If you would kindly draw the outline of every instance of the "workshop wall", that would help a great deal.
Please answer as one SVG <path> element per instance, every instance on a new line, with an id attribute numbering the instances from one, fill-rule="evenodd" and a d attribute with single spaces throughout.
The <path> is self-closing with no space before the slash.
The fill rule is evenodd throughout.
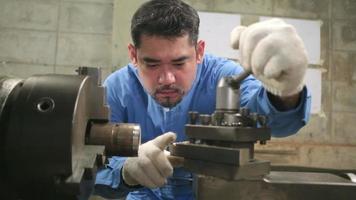
<path id="1" fill-rule="evenodd" d="M 311 116 L 310 121 L 297 135 L 281 139 L 275 138 L 266 145 L 257 147 L 257 157 L 272 160 L 274 164 L 287 164 L 339 168 L 356 168 L 356 162 L 356 122 L 356 38 L 356 1 L 352 0 L 262 0 L 258 1 L 244 0 L 185 0 L 200 11 L 234 13 L 242 15 L 242 24 L 247 25 L 257 21 L 259 16 L 269 16 L 302 19 L 321 20 L 321 65 L 312 65 L 311 68 L 318 68 L 322 70 L 322 105 L 321 112 Z M 117 68 L 124 65 L 128 62 L 126 46 L 130 40 L 129 33 L 130 18 L 135 9 L 144 1 L 138 0 L 132 0 L 128 2 L 121 0 L 115 0 L 115 12 L 119 18 L 114 18 L 115 37 L 113 41 L 117 52 L 121 52 L 122 57 L 116 59 Z"/>
<path id="2" fill-rule="evenodd" d="M 113 4 L 113 0 L 0 0 L 0 75 L 5 75 L 25 78 L 33 74 L 53 73 L 70 74 L 75 74 L 75 69 L 79 66 L 83 66 L 102 67 L 103 77 L 105 77 L 111 72 L 112 60 L 111 52 L 112 40 Z"/>

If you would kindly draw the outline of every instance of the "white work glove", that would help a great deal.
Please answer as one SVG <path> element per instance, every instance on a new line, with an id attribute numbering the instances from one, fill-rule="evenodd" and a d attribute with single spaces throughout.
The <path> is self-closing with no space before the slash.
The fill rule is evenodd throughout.
<path id="1" fill-rule="evenodd" d="M 167 154 L 164 150 L 169 144 L 175 141 L 176 136 L 173 132 L 168 132 L 153 139 L 139 146 L 138 157 L 132 157 L 127 159 L 124 164 L 122 173 L 125 183 L 132 186 L 140 184 L 140 185 L 152 188 L 163 186 L 166 182 L 167 177 L 171 176 L 173 172 L 173 167 L 167 158 Z"/>
<path id="2" fill-rule="evenodd" d="M 244 69 L 252 72 L 256 79 L 260 80 L 265 88 L 270 92 L 275 95 L 284 97 L 293 95 L 299 93 L 302 89 L 304 85 L 304 78 L 308 64 L 306 51 L 303 42 L 297 33 L 294 27 L 279 19 L 272 19 L 249 25 L 251 26 L 245 27 L 241 26 L 235 27 L 231 34 L 231 46 L 235 49 L 239 49 L 240 53 L 240 60 Z"/>

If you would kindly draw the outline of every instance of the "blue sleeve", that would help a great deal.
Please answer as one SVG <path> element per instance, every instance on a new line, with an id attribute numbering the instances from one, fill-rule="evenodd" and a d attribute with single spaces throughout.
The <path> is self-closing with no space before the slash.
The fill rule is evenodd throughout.
<path id="1" fill-rule="evenodd" d="M 121 173 L 122 168 L 124 163 L 127 158 L 125 157 L 113 157 L 109 159 L 109 164 L 105 167 L 101 169 L 98 172 L 96 178 L 94 192 L 95 195 L 99 195 L 105 198 L 111 199 L 115 199 L 117 198 L 126 196 L 129 192 L 136 190 L 137 190 L 142 187 L 132 187 L 126 186 L 126 185 L 123 181 Z"/>
<path id="2" fill-rule="evenodd" d="M 268 126 L 271 127 L 271 132 L 273 137 L 285 137 L 296 133 L 299 129 L 303 127 L 309 119 L 310 110 L 311 104 L 311 95 L 306 87 L 303 88 L 299 105 L 294 109 L 286 111 L 280 111 L 272 105 L 268 97 L 267 92 L 262 86 L 260 82 L 252 77 L 254 76 L 250 76 L 244 80 L 241 86 L 241 107 L 247 106 L 252 112 L 255 112 L 268 116 Z"/>
<path id="3" fill-rule="evenodd" d="M 105 88 L 106 92 L 106 101 L 110 108 L 110 121 L 119 123 L 120 122 L 124 122 L 127 120 L 124 113 L 125 113 L 125 108 L 123 105 L 121 98 L 118 97 L 123 94 L 123 90 L 121 80 L 117 77 L 115 73 L 114 73 L 107 78 L 104 83 Z"/>

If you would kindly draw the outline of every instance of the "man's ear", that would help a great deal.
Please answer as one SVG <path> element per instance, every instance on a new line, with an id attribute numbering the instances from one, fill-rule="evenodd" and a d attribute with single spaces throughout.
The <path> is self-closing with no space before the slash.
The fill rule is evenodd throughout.
<path id="1" fill-rule="evenodd" d="M 134 45 L 130 43 L 129 45 L 128 43 L 128 51 L 129 57 L 131 61 L 131 63 L 135 65 L 136 67 L 138 63 L 137 52 L 137 51 Z"/>
<path id="2" fill-rule="evenodd" d="M 203 40 L 199 40 L 197 43 L 196 51 L 197 55 L 196 54 L 197 59 L 197 63 L 200 64 L 203 60 L 203 58 L 205 50 L 205 41 Z"/>

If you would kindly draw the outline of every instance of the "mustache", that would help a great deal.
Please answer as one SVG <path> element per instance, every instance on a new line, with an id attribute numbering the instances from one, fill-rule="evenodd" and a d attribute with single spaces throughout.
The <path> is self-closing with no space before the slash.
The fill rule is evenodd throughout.
<path id="1" fill-rule="evenodd" d="M 183 93 L 183 89 L 180 87 L 176 85 L 172 84 L 173 85 L 163 85 L 159 86 L 156 88 L 154 93 L 157 93 L 164 90 L 174 90 L 176 92 Z"/>

